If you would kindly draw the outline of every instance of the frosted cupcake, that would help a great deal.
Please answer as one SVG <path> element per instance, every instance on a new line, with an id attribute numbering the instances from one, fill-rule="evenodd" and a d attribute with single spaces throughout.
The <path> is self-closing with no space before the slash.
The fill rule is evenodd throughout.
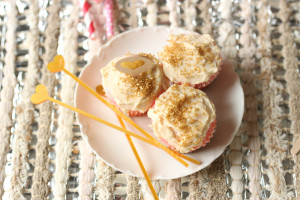
<path id="1" fill-rule="evenodd" d="M 214 105 L 203 91 L 194 88 L 186 85 L 173 85 L 155 101 L 154 106 L 148 111 L 148 115 L 152 120 L 152 126 L 155 136 L 157 137 L 165 144 L 169 147 L 181 153 L 188 153 L 206 145 L 212 136 L 216 125 L 216 114 Z"/>
<path id="2" fill-rule="evenodd" d="M 141 116 L 146 114 L 149 108 L 153 105 L 154 101 L 163 90 L 163 72 L 157 59 L 149 54 L 139 54 L 137 55 L 127 55 L 122 57 L 118 57 L 112 60 L 108 65 L 101 69 L 103 88 L 108 99 L 120 109 L 124 114 L 131 116 Z"/>
<path id="3" fill-rule="evenodd" d="M 217 76 L 221 68 L 221 62 L 220 49 L 216 45 L 214 41 L 210 35 L 206 34 L 202 35 L 195 33 L 188 34 L 171 35 L 168 40 L 169 43 L 163 49 L 159 54 L 159 57 L 163 65 L 163 70 L 166 76 L 171 82 L 179 84 L 187 84 L 191 86 L 196 88 L 201 89 L 205 87 L 211 83 Z"/>

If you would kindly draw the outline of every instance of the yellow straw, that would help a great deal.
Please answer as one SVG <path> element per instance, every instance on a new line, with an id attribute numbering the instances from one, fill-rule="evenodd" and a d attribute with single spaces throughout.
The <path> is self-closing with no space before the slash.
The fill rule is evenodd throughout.
<path id="1" fill-rule="evenodd" d="M 177 152 L 175 152 L 178 156 L 183 158 L 191 162 L 199 165 L 200 163 L 201 165 L 201 162 L 192 158 L 189 157 L 185 155 L 181 154 Z M 102 85 L 100 85 L 96 87 L 96 92 L 101 95 L 103 96 L 106 93 L 104 93 Z M 158 146 L 156 142 L 155 141 L 157 140 L 151 140 L 154 142 L 151 144 L 159 148 L 160 148 L 159 145 Z M 119 122 L 121 118 L 117 115 L 117 117 L 119 118 Z M 123 122 L 122 120 L 122 124 L 124 124 Z"/>
<path id="2" fill-rule="evenodd" d="M 199 161 L 185 155 L 174 151 L 174 153 L 180 157 L 193 163 L 199 165 L 203 163 Z"/>
<path id="3" fill-rule="evenodd" d="M 152 184 L 148 174 L 147 173 L 146 169 L 145 169 L 143 164 L 135 147 L 132 141 L 130 136 L 127 133 L 126 135 L 127 139 L 135 156 L 137 160 L 141 170 L 145 178 L 148 185 L 155 200 L 159 200 L 159 199 Z M 118 119 L 120 123 L 123 128 L 126 128 L 124 124 L 124 123 L 121 118 L 117 115 Z"/>
<path id="4" fill-rule="evenodd" d="M 69 105 L 62 102 L 58 100 L 51 97 L 47 97 L 47 101 L 48 100 L 52 102 L 60 105 L 85 116 L 101 123 L 111 127 L 125 133 L 129 135 L 139 139 L 147 143 L 152 144 L 153 144 L 153 141 L 143 137 L 139 135 L 129 131 L 126 129 L 122 128 L 104 120 L 93 115 L 82 110 Z"/>
<path id="5" fill-rule="evenodd" d="M 159 199 L 152 184 L 149 176 L 143 164 L 139 155 L 131 138 L 130 135 L 126 134 L 125 134 L 129 144 L 133 152 L 141 170 L 153 196 L 155 200 L 159 200 Z M 96 87 L 96 91 L 101 95 L 103 95 L 106 93 L 103 90 L 103 89 L 102 85 L 100 85 Z M 117 117 L 122 127 L 126 129 L 125 125 L 122 119 L 116 114 Z"/>
<path id="6" fill-rule="evenodd" d="M 151 140 L 153 140 L 157 145 L 155 146 L 157 146 L 168 153 L 174 158 L 187 167 L 188 165 L 186 162 L 179 158 L 180 157 L 181 157 L 192 162 L 196 164 L 201 164 L 201 162 L 187 156 L 181 154 L 177 152 L 171 150 L 160 143 L 148 133 L 139 126 L 128 117 L 108 102 L 95 91 L 91 88 L 85 83 L 70 72 L 67 69 L 63 68 L 62 70 L 76 81 L 83 87 L 86 89 L 96 97 L 107 106 L 111 109 L 118 115 L 126 121 Z"/>
<path id="7" fill-rule="evenodd" d="M 127 129 L 122 128 L 95 116 L 80 109 L 74 107 L 70 105 L 64 103 L 58 100 L 48 96 L 47 99 L 48 100 L 54 103 L 56 103 L 73 111 L 83 115 L 94 120 L 111 127 L 127 134 L 143 141 L 147 143 L 155 146 L 162 149 L 160 144 L 158 141 L 154 141 L 150 139 L 145 138 L 137 134 L 127 130 Z M 167 152 L 171 155 L 185 166 L 187 166 L 187 163 L 178 157 L 179 156 L 196 164 L 200 164 L 200 162 L 186 156 L 170 150 L 168 148 L 164 147 L 165 148 L 171 152 Z"/>
<path id="8" fill-rule="evenodd" d="M 58 104 L 71 110 L 79 113 L 95 120 L 101 123 L 103 123 L 109 126 L 118 130 L 129 134 L 141 140 L 157 147 L 159 147 L 158 145 L 154 143 L 155 142 L 151 140 L 131 132 L 126 129 L 122 128 L 110 123 L 95 116 L 79 109 L 71 106 L 53 98 L 49 97 L 47 90 L 47 88 L 43 85 L 39 85 L 35 87 L 36 93 L 31 96 L 31 99 L 32 103 L 37 104 L 39 104 L 48 100 Z"/>
<path id="9" fill-rule="evenodd" d="M 154 141 L 150 139 L 145 138 L 124 128 L 122 128 L 95 116 L 80 109 L 74 107 L 70 105 L 64 103 L 58 100 L 48 96 L 47 99 L 48 100 L 54 103 L 58 104 L 71 110 L 78 113 L 83 115 L 94 120 L 118 130 L 143 141 L 147 143 L 155 146 L 161 149 L 161 145 L 158 144 L 161 144 L 157 141 Z M 200 162 L 184 155 L 176 152 L 170 151 L 170 155 L 171 153 L 173 157 L 180 162 L 181 162 L 181 159 L 176 156 L 177 155 L 196 164 L 201 164 Z M 184 163 L 181 163 L 186 166 Z M 168 147 L 167 150 L 169 150 Z"/>
<path id="10" fill-rule="evenodd" d="M 150 134 L 145 131 L 135 123 L 128 117 L 108 102 L 95 91 L 91 88 L 85 83 L 70 72 L 67 69 L 63 68 L 62 70 L 76 81 L 83 87 L 86 89 L 96 97 L 107 106 L 111 109 L 118 115 L 126 121 L 133 126 L 143 134 L 151 140 L 152 140 L 163 150 L 169 154 L 178 161 L 185 166 L 188 167 L 188 163 L 187 163 L 179 157 L 178 153 L 176 153 L 170 149 L 166 147 L 153 138 Z"/>

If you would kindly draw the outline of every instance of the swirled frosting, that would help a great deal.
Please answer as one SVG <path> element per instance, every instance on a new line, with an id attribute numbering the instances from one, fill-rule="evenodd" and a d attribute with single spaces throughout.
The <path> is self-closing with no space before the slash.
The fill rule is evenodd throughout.
<path id="1" fill-rule="evenodd" d="M 186 85 L 173 85 L 155 101 L 155 107 L 148 110 L 148 115 L 152 120 L 152 126 L 155 136 L 159 138 L 173 148 L 182 153 L 186 153 L 191 151 L 193 147 L 201 145 L 212 123 L 216 118 L 216 114 L 214 105 L 203 91 L 191 87 Z"/>
<path id="2" fill-rule="evenodd" d="M 163 73 L 158 61 L 152 55 L 148 54 L 138 54 L 146 57 L 150 59 L 154 62 L 154 67 L 144 72 L 139 75 L 134 77 L 128 74 L 121 72 L 115 68 L 115 63 L 119 58 L 114 59 L 103 68 L 101 70 L 102 80 L 102 84 L 105 91 L 107 97 L 115 103 L 120 109 L 124 113 L 128 115 L 129 111 L 138 111 L 142 113 L 146 112 L 153 103 L 154 99 L 162 91 Z"/>
<path id="3" fill-rule="evenodd" d="M 217 73 L 219 69 L 221 63 L 220 50 L 216 45 L 214 41 L 210 35 L 206 34 L 202 35 L 195 33 L 191 33 L 188 34 L 171 35 L 168 40 L 169 43 L 163 49 L 159 54 L 159 57 L 163 65 L 163 69 L 165 74 L 171 82 L 180 83 L 186 83 L 192 85 L 203 83 L 209 81 L 210 77 Z"/>

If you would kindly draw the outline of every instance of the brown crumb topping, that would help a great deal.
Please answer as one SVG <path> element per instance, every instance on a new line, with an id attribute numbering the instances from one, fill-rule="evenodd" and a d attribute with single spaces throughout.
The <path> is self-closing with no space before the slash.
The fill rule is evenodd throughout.
<path id="1" fill-rule="evenodd" d="M 154 68 L 152 68 L 145 72 L 135 77 L 134 77 L 130 75 L 126 75 L 126 77 L 121 78 L 125 83 L 129 84 L 132 88 L 136 90 L 134 95 L 134 93 L 132 94 L 135 96 L 139 96 L 137 97 L 145 96 L 149 96 L 153 95 L 154 89 L 155 91 L 155 86 L 157 83 L 154 77 L 153 72 Z"/>
<path id="2" fill-rule="evenodd" d="M 130 85 L 130 89 L 133 90 L 131 94 L 127 96 L 129 98 L 133 96 L 144 97 L 154 96 L 155 89 L 158 83 L 155 77 L 157 69 L 157 65 L 147 71 L 135 77 L 134 77 L 130 75 L 126 74 L 126 76 L 121 78 L 122 82 L 126 83 Z M 158 64 L 158 61 L 153 55 L 144 53 L 140 53 L 139 55 L 144 56 L 150 59 L 155 63 L 153 64 Z"/>
<path id="3" fill-rule="evenodd" d="M 165 106 L 166 119 L 170 121 L 181 133 L 189 133 L 185 135 L 188 137 L 192 135 L 189 135 L 200 131 L 203 125 L 199 123 L 199 126 L 191 126 L 191 123 L 195 123 L 196 121 L 196 117 L 192 115 L 191 116 L 192 110 L 199 110 L 199 108 L 196 108 L 197 102 L 191 100 L 197 96 L 197 94 L 196 93 L 192 93 L 188 95 L 180 95 L 179 93 L 175 92 L 168 97 L 166 107 Z M 176 86 L 173 86 L 175 90 L 178 90 L 179 85 L 174 85 Z M 198 96 L 199 98 L 199 93 Z"/>
<path id="4" fill-rule="evenodd" d="M 169 41 L 170 43 L 170 45 L 164 47 L 163 53 L 161 57 L 168 63 L 175 67 L 179 66 L 184 58 L 184 53 L 187 53 L 187 49 L 180 43 L 175 42 L 173 41 Z"/>
<path id="5" fill-rule="evenodd" d="M 209 47 L 213 44 L 204 44 L 206 45 L 202 45 L 197 47 L 199 55 L 204 58 L 206 62 L 211 63 L 215 61 L 216 60 L 220 59 L 219 56 L 220 55 L 215 55 L 212 51 L 211 47 Z"/>
<path id="6" fill-rule="evenodd" d="M 189 35 L 185 34 L 181 34 L 176 36 L 172 35 L 169 41 L 169 45 L 165 46 L 163 50 L 160 55 L 161 58 L 168 63 L 174 67 L 177 67 L 182 64 L 183 60 L 188 58 L 192 56 L 198 56 L 198 59 L 196 61 L 195 66 L 199 66 L 192 70 L 195 70 L 200 71 L 205 69 L 203 68 L 204 67 L 200 68 L 198 67 L 203 65 L 203 59 L 204 59 L 206 63 L 212 63 L 216 60 L 220 60 L 219 54 L 214 53 L 211 48 L 211 45 L 215 45 L 211 38 L 207 38 L 207 35 L 203 36 L 199 36 L 197 37 L 202 37 L 201 39 L 203 40 L 201 44 L 199 43 L 193 43 L 192 39 L 187 36 Z M 196 51 L 192 49 L 188 48 L 184 45 L 184 42 L 189 43 L 189 44 L 194 46 L 197 50 Z M 190 66 L 186 67 L 190 68 Z M 188 70 L 183 70 L 186 71 Z M 187 73 L 189 72 L 184 72 Z"/>

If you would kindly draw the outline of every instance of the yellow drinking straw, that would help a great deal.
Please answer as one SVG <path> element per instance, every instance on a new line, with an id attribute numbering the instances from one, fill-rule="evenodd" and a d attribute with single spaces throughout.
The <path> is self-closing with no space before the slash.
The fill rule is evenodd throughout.
<path id="1" fill-rule="evenodd" d="M 126 134 L 125 134 L 129 144 L 133 152 L 141 170 L 144 176 L 152 194 L 155 200 L 159 200 L 159 199 L 152 184 L 149 176 L 143 164 L 139 155 L 131 138 L 130 135 Z M 101 95 L 105 95 L 105 91 L 104 93 L 102 85 L 100 85 L 96 87 L 96 91 Z M 126 129 L 125 125 L 122 119 L 116 114 L 117 117 L 122 127 Z"/>
<path id="2" fill-rule="evenodd" d="M 48 100 L 54 103 L 58 104 L 71 110 L 78 113 L 83 115 L 94 120 L 118 130 L 143 141 L 150 144 L 153 144 L 153 141 L 149 139 L 143 137 L 135 133 L 131 132 L 124 128 L 122 128 L 116 125 L 106 121 L 93 115 L 82 110 L 74 107 L 70 105 L 64 103 L 60 101 L 49 96 L 46 88 L 44 85 L 40 84 L 41 85 L 36 86 L 36 93 L 31 96 L 31 99 L 32 103 L 37 104 L 43 103 L 44 102 Z"/>
<path id="3" fill-rule="evenodd" d="M 159 200 L 159 199 L 152 184 L 148 174 L 147 173 L 146 169 L 145 169 L 143 164 L 135 147 L 132 141 L 130 136 L 127 133 L 126 135 L 127 139 L 136 158 L 143 174 L 149 187 L 152 194 L 155 199 L 155 200 Z M 117 115 L 117 117 L 120 123 L 123 128 L 126 128 L 122 119 Z"/>
<path id="4" fill-rule="evenodd" d="M 48 100 L 52 102 L 60 105 L 80 114 L 106 125 L 111 127 L 122 132 L 129 134 L 129 135 L 141 140 L 152 145 L 154 145 L 160 148 L 161 148 L 158 144 L 154 144 L 154 141 L 143 137 L 128 130 L 106 121 L 93 115 L 82 110 L 69 105 L 62 102 L 49 96 L 46 88 L 44 85 L 40 84 L 41 85 L 36 86 L 36 93 L 31 96 L 31 102 L 35 104 L 39 104 L 44 102 Z M 177 156 L 175 152 L 171 151 L 168 153 L 180 162 L 183 159 L 181 159 Z M 182 163 L 183 164 L 186 162 Z"/>
<path id="5" fill-rule="evenodd" d="M 201 162 L 189 157 L 174 151 L 174 153 L 183 158 L 193 163 L 197 164 L 201 164 Z M 103 95 L 106 93 L 103 91 L 103 87 L 102 85 L 98 85 L 96 88 L 96 92 L 101 95 Z M 152 145 L 157 146 L 155 147 L 161 148 L 154 142 L 157 140 L 153 141 Z M 118 114 L 117 117 L 119 118 Z"/>
<path id="6" fill-rule="evenodd" d="M 95 91 L 82 81 L 66 69 L 64 67 L 64 60 L 63 56 L 59 55 L 55 56 L 54 61 L 49 63 L 47 67 L 50 72 L 58 72 L 63 71 L 70 76 L 83 87 L 96 97 L 107 106 L 111 109 L 117 114 L 147 137 L 154 142 L 162 149 L 168 153 L 182 164 L 187 167 L 189 163 L 187 163 L 180 158 L 181 157 L 188 157 L 173 151 L 163 145 L 156 140 L 148 133 L 136 124 L 128 117 L 121 112 L 119 110 L 109 103 Z M 194 163 L 198 164 L 202 164 L 200 162 L 191 158 L 186 159 L 189 160 Z"/>

